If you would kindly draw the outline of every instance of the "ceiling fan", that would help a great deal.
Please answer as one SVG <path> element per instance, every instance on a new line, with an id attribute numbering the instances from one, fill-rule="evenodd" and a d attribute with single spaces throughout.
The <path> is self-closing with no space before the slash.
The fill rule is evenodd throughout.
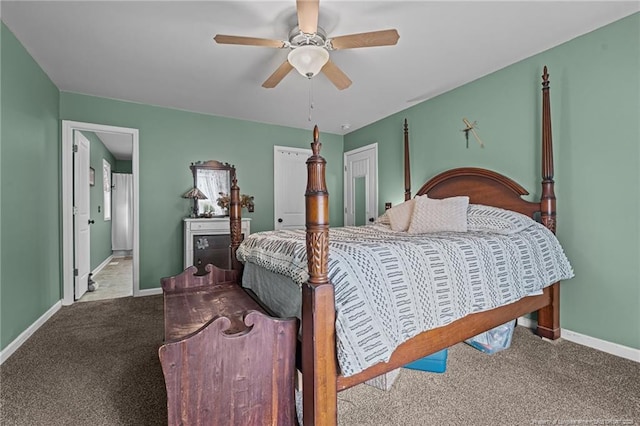
<path id="1" fill-rule="evenodd" d="M 348 76 L 329 58 L 329 51 L 354 48 L 395 45 L 399 39 L 399 35 L 396 29 L 392 29 L 347 35 L 328 38 L 324 30 L 318 26 L 319 0 L 296 0 L 298 25 L 290 31 L 288 40 L 279 40 L 217 34 L 214 39 L 217 43 L 224 44 L 249 45 L 285 49 L 290 49 L 287 60 L 261 85 L 265 88 L 274 88 L 294 68 L 303 76 L 311 78 L 321 72 L 340 90 L 346 89 L 352 83 Z"/>

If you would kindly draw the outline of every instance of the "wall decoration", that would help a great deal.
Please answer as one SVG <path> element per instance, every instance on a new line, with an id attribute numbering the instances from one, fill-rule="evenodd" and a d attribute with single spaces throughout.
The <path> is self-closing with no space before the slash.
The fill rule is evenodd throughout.
<path id="1" fill-rule="evenodd" d="M 95 170 L 91 167 L 89 167 L 89 182 L 90 186 L 94 186 L 95 184 Z"/>
<path id="2" fill-rule="evenodd" d="M 461 130 L 465 133 L 466 144 L 466 148 L 469 148 L 469 132 L 471 132 L 479 144 L 481 148 L 484 148 L 484 144 L 475 130 L 478 126 L 476 120 L 472 123 L 466 118 L 461 119 L 466 126 L 466 128 Z"/>

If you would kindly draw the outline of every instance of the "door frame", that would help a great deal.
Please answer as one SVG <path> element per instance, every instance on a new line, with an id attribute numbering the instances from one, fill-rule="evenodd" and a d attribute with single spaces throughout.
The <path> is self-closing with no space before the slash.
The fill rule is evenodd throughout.
<path id="1" fill-rule="evenodd" d="M 353 183 L 348 178 L 348 168 L 349 166 L 348 157 L 363 152 L 368 151 L 372 151 L 372 159 L 375 172 L 374 181 L 371 186 L 371 176 L 367 183 L 367 192 L 366 196 L 368 201 L 370 196 L 372 197 L 372 205 L 374 206 L 374 210 L 372 213 L 374 218 L 378 216 L 378 143 L 376 142 L 371 144 L 345 152 L 343 155 L 344 173 L 343 177 L 344 205 L 344 214 L 343 218 L 344 222 L 346 226 L 348 213 L 347 212 L 350 200 L 346 199 L 349 193 L 354 194 L 348 190 L 349 186 Z"/>
<path id="2" fill-rule="evenodd" d="M 63 290 L 62 305 L 70 305 L 74 303 L 74 280 L 73 269 L 74 265 L 73 248 L 74 241 L 73 220 L 73 134 L 74 130 L 83 131 L 113 133 L 131 136 L 132 140 L 133 207 L 133 220 L 134 224 L 133 237 L 133 269 L 132 273 L 133 283 L 133 297 L 145 295 L 139 286 L 139 155 L 139 130 L 137 129 L 66 120 L 62 120 L 62 142 L 61 146 L 62 174 L 61 188 L 62 204 L 62 258 Z"/>

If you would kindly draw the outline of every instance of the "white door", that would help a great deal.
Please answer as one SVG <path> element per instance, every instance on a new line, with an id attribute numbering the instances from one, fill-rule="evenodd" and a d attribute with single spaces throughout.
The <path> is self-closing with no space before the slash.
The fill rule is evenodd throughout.
<path id="1" fill-rule="evenodd" d="M 274 211 L 275 215 L 274 229 L 300 229 L 305 228 L 305 200 L 304 195 L 306 191 L 307 175 L 306 159 L 313 154 L 311 149 L 306 149 L 274 146 Z"/>
<path id="2" fill-rule="evenodd" d="M 345 170 L 344 179 L 345 209 L 344 222 L 345 226 L 361 226 L 374 221 L 377 216 L 378 193 L 377 176 L 377 142 L 345 153 L 344 158 Z"/>
<path id="3" fill-rule="evenodd" d="M 75 130 L 74 135 L 74 145 L 76 146 L 74 154 L 74 172 L 73 176 L 74 186 L 74 273 L 74 296 L 75 300 L 79 300 L 87 290 L 88 286 L 88 277 L 90 270 L 90 209 L 89 186 L 90 146 L 88 139 L 81 133 Z"/>

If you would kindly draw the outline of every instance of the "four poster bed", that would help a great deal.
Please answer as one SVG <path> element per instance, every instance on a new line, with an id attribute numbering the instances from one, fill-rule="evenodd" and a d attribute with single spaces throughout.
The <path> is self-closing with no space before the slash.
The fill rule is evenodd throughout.
<path id="1" fill-rule="evenodd" d="M 386 362 L 380 362 L 349 375 L 342 374 L 336 351 L 347 344 L 336 340 L 336 289 L 329 278 L 329 222 L 328 195 L 325 182 L 325 161 L 320 155 L 319 133 L 316 126 L 313 133 L 312 155 L 308 160 L 308 178 L 306 194 L 306 258 L 308 269 L 308 279 L 301 287 L 301 350 L 303 382 L 303 412 L 305 425 L 329 425 L 337 423 L 337 392 L 359 384 L 425 356 L 436 352 L 528 313 L 538 311 L 537 334 L 548 339 L 560 338 L 559 307 L 559 280 L 543 285 L 539 294 L 522 297 L 512 303 L 467 315 L 442 326 L 420 332 L 398 345 Z M 416 197 L 426 195 L 433 200 L 468 195 L 470 203 L 495 207 L 521 213 L 531 218 L 535 217 L 549 230 L 555 234 L 556 214 L 548 73 L 545 66 L 542 79 L 542 189 L 540 202 L 526 201 L 521 197 L 529 193 L 513 180 L 493 171 L 477 168 L 459 168 L 443 172 L 426 182 L 416 193 Z M 404 138 L 405 150 L 405 200 L 411 200 L 409 165 L 408 130 L 405 120 Z M 231 215 L 231 226 L 237 239 L 232 239 L 232 251 L 234 256 L 243 254 L 244 245 L 239 250 L 239 218 Z M 249 260 L 245 264 L 245 285 L 252 280 L 246 273 Z M 569 266 L 562 279 L 570 278 L 573 274 Z M 251 257 L 244 252 L 244 260 Z M 231 211 L 239 214 L 239 208 Z"/>
<path id="2" fill-rule="evenodd" d="M 269 311 L 280 317 L 298 316 L 301 320 L 299 353 L 303 380 L 303 413 L 305 425 L 337 425 L 337 393 L 441 350 L 528 313 L 538 311 L 537 335 L 550 339 L 560 338 L 559 307 L 559 281 L 574 275 L 554 235 L 556 222 L 548 74 L 545 66 L 542 87 L 542 194 L 539 203 L 521 199 L 529 193 L 513 180 L 493 171 L 477 168 L 460 168 L 442 172 L 428 181 L 411 197 L 407 122 L 404 127 L 405 201 L 395 213 L 412 203 L 413 215 L 407 229 L 394 230 L 393 207 L 389 212 L 391 225 L 380 223 L 363 227 L 329 228 L 328 194 L 325 182 L 325 161 L 320 155 L 319 133 L 317 127 L 313 131 L 312 156 L 307 160 L 306 231 L 274 231 L 252 234 L 242 242 L 238 186 L 234 179 L 230 199 L 231 254 L 233 268 L 242 278 L 243 286 L 252 290 Z M 463 199 L 464 232 L 437 232 L 428 234 L 412 228 L 421 204 Z M 215 296 L 222 303 L 237 305 L 218 311 L 242 317 L 252 305 L 228 280 L 237 281 L 236 272 L 230 277 L 217 279 L 227 286 L 224 297 Z M 193 316 L 194 308 L 182 309 L 177 305 L 173 279 L 162 281 L 165 292 L 165 312 L 181 310 L 165 330 L 179 328 L 184 335 L 184 315 Z M 208 328 L 207 319 L 221 314 L 216 310 L 196 317 L 187 330 Z M 240 365 L 225 375 L 249 377 Z M 292 356 L 292 350 L 285 350 L 273 358 L 273 362 Z M 482 227 L 498 223 L 507 228 L 488 231 Z M 187 270 L 178 277 L 191 282 L 195 277 Z M 189 406 L 178 394 L 173 404 L 182 407 Z M 263 346 L 277 337 L 262 333 Z M 262 350 L 248 343 L 243 346 L 248 353 Z M 163 367 L 168 370 L 177 364 L 166 357 Z M 223 348 L 218 350 L 230 359 L 239 357 Z M 195 307 L 191 295 L 187 305 L 181 292 L 180 304 Z M 270 424 L 269 415 L 263 409 L 262 424 Z M 290 394 L 289 390 L 272 388 L 274 394 Z M 374 270 L 383 271 L 382 278 L 374 274 Z M 287 406 L 286 397 L 278 407 Z M 254 401 L 252 405 L 261 406 L 262 401 Z M 206 366 L 201 361 L 197 371 Z M 284 382 L 291 383 L 291 373 Z"/>

